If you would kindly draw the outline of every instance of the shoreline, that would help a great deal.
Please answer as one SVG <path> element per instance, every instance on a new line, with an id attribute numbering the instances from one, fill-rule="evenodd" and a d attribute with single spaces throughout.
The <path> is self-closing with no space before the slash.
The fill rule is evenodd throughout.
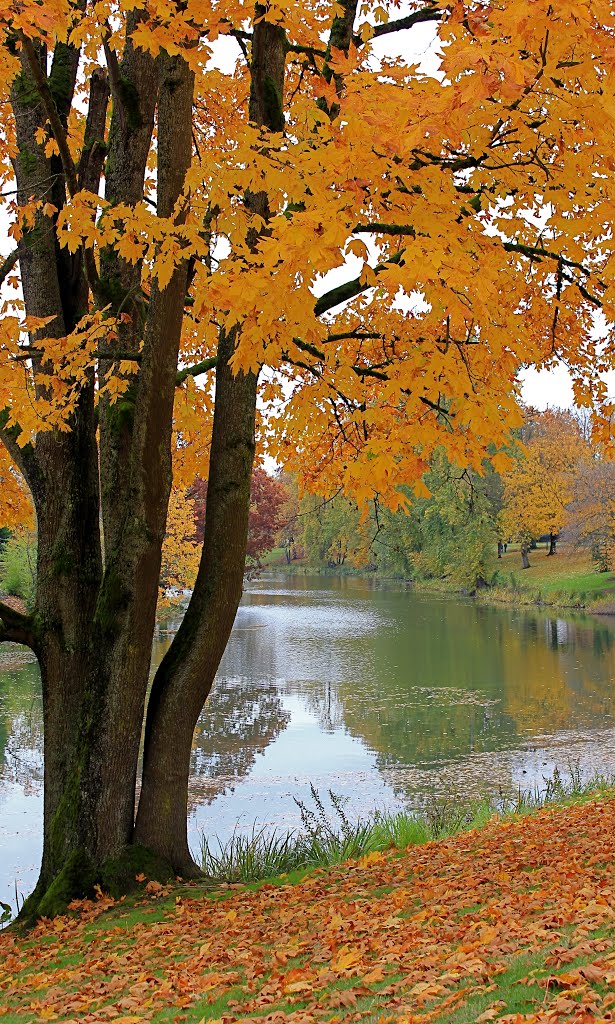
<path id="1" fill-rule="evenodd" d="M 272 572 L 290 576 L 321 576 L 327 578 L 353 578 L 394 583 L 414 591 L 418 594 L 434 594 L 468 600 L 495 607 L 548 609 L 578 611 L 604 616 L 615 616 L 615 576 L 605 573 L 605 590 L 593 596 L 583 591 L 566 590 L 565 580 L 574 585 L 575 575 L 562 578 L 562 585 L 558 590 L 544 591 L 537 585 L 529 586 L 524 585 L 486 584 L 474 589 L 443 579 L 416 578 L 383 574 L 375 571 L 345 567 L 330 567 L 310 565 L 299 560 L 290 564 L 264 564 L 261 572 Z"/>

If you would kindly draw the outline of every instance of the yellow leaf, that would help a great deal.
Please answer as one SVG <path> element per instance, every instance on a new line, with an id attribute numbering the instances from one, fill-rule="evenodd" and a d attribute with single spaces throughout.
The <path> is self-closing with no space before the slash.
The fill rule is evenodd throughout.
<path id="1" fill-rule="evenodd" d="M 332 963 L 332 971 L 341 972 L 353 969 L 360 962 L 362 958 L 361 954 L 358 950 L 352 949 L 347 946 L 343 946 L 336 958 Z"/>

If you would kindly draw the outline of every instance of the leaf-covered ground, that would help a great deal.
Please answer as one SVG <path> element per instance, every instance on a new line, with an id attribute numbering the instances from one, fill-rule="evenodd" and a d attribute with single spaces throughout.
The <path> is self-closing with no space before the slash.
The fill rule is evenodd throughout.
<path id="1" fill-rule="evenodd" d="M 138 904 L 111 906 L 107 898 L 82 905 L 78 915 L 44 923 L 25 941 L 12 932 L 0 933 L 0 1022 L 70 1021 L 76 1024 L 211 1021 L 274 1024 L 328 1021 L 405 1022 L 449 1021 L 572 1022 L 591 1024 L 615 1020 L 615 800 L 611 794 L 574 807 L 552 809 L 512 822 L 490 824 L 483 830 L 399 853 L 371 854 L 359 862 L 306 875 L 302 880 L 260 885 L 259 889 L 231 888 L 208 895 L 187 887 L 170 894 L 151 883 Z"/>

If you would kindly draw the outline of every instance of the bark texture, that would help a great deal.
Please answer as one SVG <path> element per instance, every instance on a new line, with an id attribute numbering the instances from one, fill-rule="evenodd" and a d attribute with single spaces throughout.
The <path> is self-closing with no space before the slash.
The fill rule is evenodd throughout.
<path id="1" fill-rule="evenodd" d="M 0 415 L 1 438 L 25 476 L 33 496 L 38 524 L 37 594 L 33 616 L 21 616 L 3 606 L 0 610 L 0 638 L 26 641 L 38 655 L 43 688 L 45 777 L 43 857 L 39 883 L 22 910 L 25 918 L 55 913 L 98 881 L 120 887 L 143 861 L 145 853 L 134 846 L 135 783 L 149 672 L 161 557 L 171 480 L 171 434 L 177 363 L 188 272 L 186 260 L 179 263 L 166 289 L 153 284 L 146 312 L 140 292 L 141 268 L 126 264 L 112 252 L 102 254 L 100 278 L 88 253 L 58 248 L 53 218 L 38 214 L 35 226 L 25 235 L 19 260 L 28 315 L 53 318 L 44 336 L 62 337 L 74 329 L 93 299 L 129 314 L 117 344 L 142 349 L 140 370 L 124 401 L 113 405 L 103 402 L 96 417 L 94 369 L 82 389 L 68 432 L 41 432 L 34 447 L 17 445 L 18 428 L 7 429 L 8 417 Z M 193 76 L 183 58 L 164 54 L 155 60 L 127 43 L 121 65 L 110 60 L 111 88 L 104 72 L 93 75 L 83 151 L 78 166 L 67 165 L 66 146 L 59 146 L 64 158 L 47 157 L 35 134 L 49 119 L 62 143 L 80 59 L 76 49 L 58 44 L 49 74 L 45 48 L 26 40 L 20 52 L 21 71 L 12 92 L 18 147 L 14 165 L 20 202 L 42 195 L 52 180 L 52 202 L 60 211 L 76 186 L 96 191 L 106 154 L 106 196 L 111 202 L 133 205 L 141 199 L 157 110 L 159 214 L 182 218 L 180 199 L 192 151 Z M 31 336 L 34 385 L 44 394 L 39 372 L 45 370 L 42 336 Z M 113 106 L 109 138 L 105 139 L 106 110 L 111 90 Z M 149 858 L 149 872 L 169 869 Z M 139 21 L 137 12 L 130 17 L 129 32 Z M 103 355 L 100 370 L 104 374 L 110 364 Z"/>
<path id="2" fill-rule="evenodd" d="M 230 635 L 242 593 L 250 506 L 250 487 L 254 457 L 257 374 L 233 374 L 230 363 L 237 340 L 237 329 L 220 336 L 216 374 L 215 405 L 207 496 L 204 543 L 196 583 L 183 622 L 155 676 L 147 712 L 142 786 L 135 831 L 136 841 L 170 862 L 183 877 L 199 873 L 190 853 L 187 838 L 187 808 L 192 740 L 196 724 L 211 688 Z M 252 45 L 250 119 L 271 131 L 283 129 L 283 103 L 286 44 L 283 29 L 263 20 L 256 23 Z M 266 221 L 269 215 L 267 194 L 262 192 L 246 194 L 245 205 Z M 250 245 L 257 246 L 259 236 L 249 237 Z"/>
<path id="3" fill-rule="evenodd" d="M 172 476 L 171 448 L 173 409 L 184 307 L 190 280 L 188 260 L 179 261 L 166 288 L 153 281 L 148 295 L 142 294 L 142 265 L 128 263 L 109 248 L 96 263 L 91 251 L 59 249 L 54 219 L 41 211 L 20 244 L 19 259 L 27 314 L 52 320 L 43 331 L 30 337 L 32 378 L 40 395 L 46 388 L 44 338 L 69 335 L 93 305 L 123 314 L 117 338 L 105 344 L 81 389 L 68 432 L 42 431 L 35 445 L 18 445 L 19 427 L 8 427 L 9 412 L 0 410 L 0 436 L 32 491 L 38 523 L 37 595 L 32 616 L 0 604 L 0 639 L 27 643 L 38 655 L 43 687 L 45 776 L 43 861 L 39 881 L 21 916 L 26 919 L 54 914 L 98 883 L 121 890 L 142 867 L 152 876 L 195 873 L 186 838 L 187 793 L 192 736 L 230 634 L 242 592 L 254 454 L 257 373 L 233 374 L 231 362 L 239 337 L 239 326 L 220 335 L 217 358 L 216 393 L 203 551 L 194 593 L 181 627 L 155 677 L 147 711 L 142 794 L 135 824 L 135 795 L 140 739 L 144 720 L 163 542 Z M 57 44 L 50 69 L 43 45 L 23 38 L 18 52 L 22 70 L 11 93 L 17 140 L 15 171 L 19 201 L 48 198 L 58 212 L 81 187 L 97 193 L 103 168 L 107 203 L 133 206 L 142 200 L 148 157 L 156 146 L 158 215 L 181 223 L 189 207 L 184 185 L 192 157 L 193 74 L 181 55 L 151 55 L 132 46 L 131 34 L 144 14 L 137 10 L 127 15 L 127 40 L 120 60 L 106 43 L 107 71 L 92 75 L 83 151 L 75 165 L 65 137 L 81 55 L 75 47 Z M 265 10 L 258 7 L 252 45 L 249 117 L 267 131 L 283 131 L 286 41 L 283 29 L 260 18 Z M 115 405 L 104 396 L 96 409 L 96 371 L 102 379 L 121 354 L 138 356 L 138 370 Z M 245 205 L 265 226 L 270 214 L 267 193 L 246 193 Z M 48 157 L 36 136 L 51 126 L 60 154 Z M 256 250 L 260 232 L 253 232 L 247 242 Z"/>

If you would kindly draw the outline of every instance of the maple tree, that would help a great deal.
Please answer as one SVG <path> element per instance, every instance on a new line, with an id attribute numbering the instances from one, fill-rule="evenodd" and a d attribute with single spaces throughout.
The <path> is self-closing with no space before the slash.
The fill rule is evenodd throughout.
<path id="1" fill-rule="evenodd" d="M 500 517 L 502 535 L 521 541 L 522 567 L 529 567 L 528 550 L 532 539 L 548 533 L 550 539 L 548 555 L 555 554 L 557 537 L 568 520 L 568 506 L 572 499 L 577 475 L 584 462 L 589 463 L 592 456 L 591 446 L 583 435 L 578 422 L 571 413 L 551 410 L 538 414 L 528 409 L 522 434 L 523 448 L 510 470 L 503 475 L 504 484 L 503 507 Z"/>
<path id="2" fill-rule="evenodd" d="M 567 536 L 572 542 L 588 548 L 599 571 L 606 572 L 615 570 L 615 462 L 597 458 L 592 462 L 581 465 L 574 481 L 572 499 L 568 508 L 568 523 L 566 531 Z"/>
<path id="3" fill-rule="evenodd" d="M 452 462 L 479 471 L 488 445 L 499 451 L 517 423 L 515 375 L 522 364 L 567 360 L 580 402 L 606 398 L 601 373 L 613 360 L 613 344 L 596 342 L 591 330 L 598 307 L 610 324 L 614 307 L 609 225 L 613 219 L 614 15 L 605 0 L 557 4 L 508 0 L 500 5 L 418 2 L 404 15 L 391 3 L 330 2 L 302 4 L 143 0 L 8 0 L 0 15 L 0 107 L 7 130 L 0 140 L 1 195 L 15 246 L 0 265 L 4 294 L 0 332 L 0 469 L 3 524 L 23 515 L 22 480 L 31 495 L 38 526 L 37 594 L 32 616 L 0 604 L 0 640 L 26 643 L 38 654 L 44 695 L 45 769 L 44 849 L 40 880 L 23 913 L 49 914 L 111 871 L 130 879 L 147 856 L 188 877 L 196 871 L 186 839 L 187 784 L 193 731 L 230 633 L 242 589 L 250 503 L 250 481 L 256 443 L 326 494 L 341 488 L 361 504 L 376 492 L 393 507 L 403 502 L 400 483 L 422 491 L 421 476 L 441 445 Z M 170 489 L 183 494 L 197 473 L 208 480 L 206 527 L 191 602 L 145 700 Z M 431 21 L 442 48 L 442 77 L 427 77 L 406 61 L 377 51 L 378 40 Z M 222 36 L 238 55 L 230 74 L 213 62 Z M 144 715 L 145 733 L 142 785 L 135 821 L 135 783 Z M 605 402 L 600 429 L 606 444 L 611 407 Z"/>

